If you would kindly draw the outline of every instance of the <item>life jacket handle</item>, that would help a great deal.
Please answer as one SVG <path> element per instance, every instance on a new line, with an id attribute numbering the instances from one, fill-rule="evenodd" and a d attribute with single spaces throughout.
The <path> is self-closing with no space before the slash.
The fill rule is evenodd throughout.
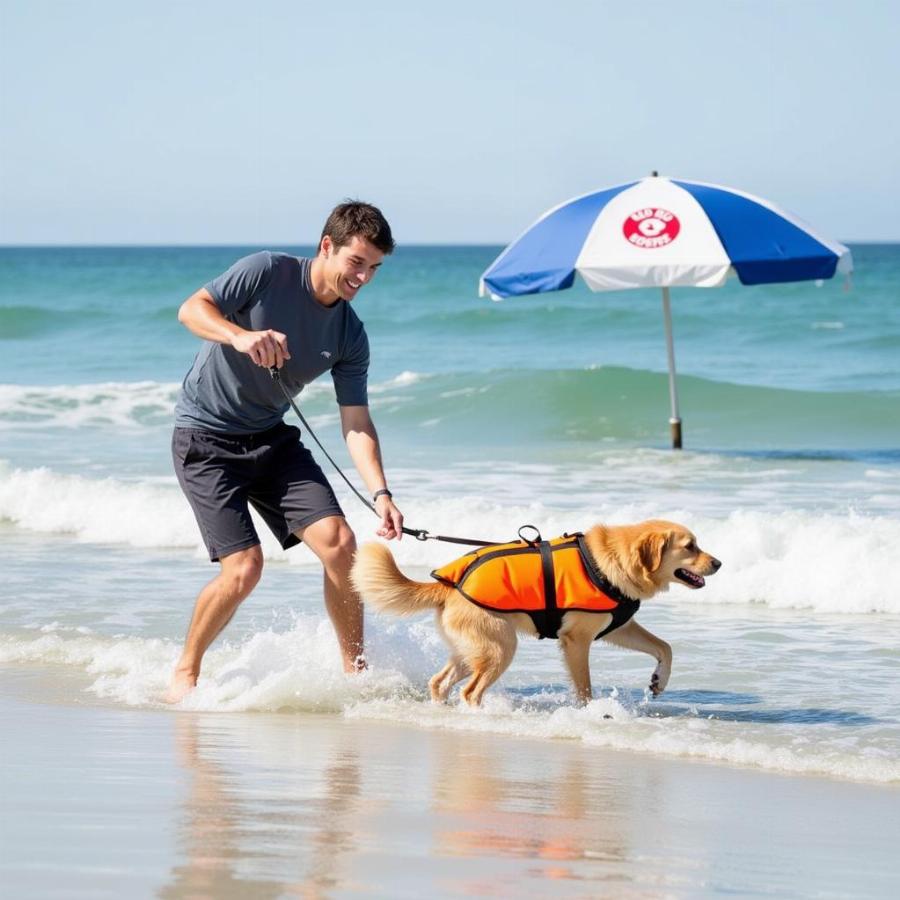
<path id="1" fill-rule="evenodd" d="M 524 542 L 532 546 L 536 546 L 542 542 L 542 538 L 539 530 L 535 525 L 525 524 L 518 529 L 519 538 Z M 536 537 L 532 539 L 527 538 L 522 532 L 528 529 L 532 530 L 536 536 Z"/>

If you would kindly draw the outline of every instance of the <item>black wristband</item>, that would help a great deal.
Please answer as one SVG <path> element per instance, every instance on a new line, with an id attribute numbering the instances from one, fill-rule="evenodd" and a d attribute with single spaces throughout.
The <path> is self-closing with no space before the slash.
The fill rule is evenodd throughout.
<path id="1" fill-rule="evenodd" d="M 392 493 L 387 488 L 383 488 L 376 491 L 373 495 L 372 499 L 373 503 L 377 501 L 379 497 L 383 496 L 387 496 L 389 499 L 392 498 Z"/>

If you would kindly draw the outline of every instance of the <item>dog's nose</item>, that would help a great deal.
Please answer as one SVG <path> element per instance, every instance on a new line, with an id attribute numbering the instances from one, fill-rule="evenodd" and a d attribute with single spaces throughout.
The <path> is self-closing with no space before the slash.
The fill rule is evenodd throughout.
<path id="1" fill-rule="evenodd" d="M 718 571 L 722 565 L 721 561 L 715 558 L 711 558 L 711 564 L 714 571 Z"/>

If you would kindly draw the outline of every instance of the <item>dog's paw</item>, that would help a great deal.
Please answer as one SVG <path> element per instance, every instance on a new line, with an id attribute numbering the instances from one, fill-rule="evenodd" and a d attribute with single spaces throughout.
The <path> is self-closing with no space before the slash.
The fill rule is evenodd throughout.
<path id="1" fill-rule="evenodd" d="M 653 696 L 659 696 L 666 688 L 669 678 L 670 673 L 667 667 L 660 666 L 652 673 L 649 689 Z"/>

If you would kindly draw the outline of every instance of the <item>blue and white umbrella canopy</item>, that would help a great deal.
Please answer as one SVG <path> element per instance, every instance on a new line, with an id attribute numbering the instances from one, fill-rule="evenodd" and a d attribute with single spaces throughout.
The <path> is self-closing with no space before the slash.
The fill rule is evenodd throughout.
<path id="1" fill-rule="evenodd" d="M 676 286 L 717 287 L 734 275 L 745 285 L 825 279 L 852 271 L 852 258 L 848 247 L 818 235 L 812 228 L 768 201 L 735 189 L 715 185 L 653 176 L 578 197 L 549 210 L 508 247 L 481 276 L 479 293 L 496 299 L 571 288 L 577 272 L 594 292 L 647 287 L 662 288 L 668 355 L 673 447 L 681 447 L 681 422 L 678 409 L 669 289 Z"/>
<path id="2" fill-rule="evenodd" d="M 849 248 L 816 234 L 810 227 L 768 201 L 740 191 L 719 186 L 653 176 L 579 197 L 549 210 L 497 258 L 481 277 L 480 294 L 499 298 L 571 288 L 577 272 L 593 291 L 676 286 L 717 287 L 734 273 L 744 285 L 823 279 L 853 270 Z"/>

